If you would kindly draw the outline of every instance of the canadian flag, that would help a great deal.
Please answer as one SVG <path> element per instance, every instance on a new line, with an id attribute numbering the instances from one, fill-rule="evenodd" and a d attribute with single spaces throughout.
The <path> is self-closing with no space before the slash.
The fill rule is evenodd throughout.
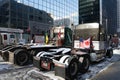
<path id="1" fill-rule="evenodd" d="M 61 37 L 61 29 L 58 33 L 58 39 L 62 38 Z"/>
<path id="2" fill-rule="evenodd" d="M 86 40 L 80 39 L 80 48 L 85 49 L 86 48 L 90 48 L 90 38 L 89 38 Z"/>

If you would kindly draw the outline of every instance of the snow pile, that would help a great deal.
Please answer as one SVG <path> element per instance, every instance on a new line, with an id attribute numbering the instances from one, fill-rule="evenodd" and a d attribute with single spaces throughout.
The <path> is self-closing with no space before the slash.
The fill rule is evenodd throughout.
<path id="1" fill-rule="evenodd" d="M 9 69 L 13 66 L 12 65 L 6 64 L 0 64 L 0 71 L 4 70 Z"/>

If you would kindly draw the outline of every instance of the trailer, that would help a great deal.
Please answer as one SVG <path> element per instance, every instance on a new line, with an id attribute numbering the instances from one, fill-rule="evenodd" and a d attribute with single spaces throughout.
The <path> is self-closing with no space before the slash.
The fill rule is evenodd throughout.
<path id="1" fill-rule="evenodd" d="M 4 61 L 8 61 L 13 63 L 14 64 L 22 66 L 25 65 L 32 63 L 33 57 L 34 56 L 39 52 L 43 50 L 46 51 L 49 49 L 53 49 L 54 47 L 54 49 L 58 47 L 57 46 L 51 45 L 42 45 L 37 43 L 37 45 L 35 42 L 34 44 L 30 44 L 20 45 L 11 45 L 7 46 L 1 50 L 0 49 L 0 54 L 2 57 Z"/>
<path id="2" fill-rule="evenodd" d="M 29 63 L 30 61 L 32 64 L 33 58 L 34 55 L 35 57 L 37 53 L 41 51 L 48 51 L 46 50 L 61 47 L 64 45 L 65 47 L 65 45 L 67 46 L 69 45 L 70 47 L 71 41 L 70 43 L 71 37 L 70 39 L 71 33 L 70 35 L 71 31 L 68 32 L 68 30 L 67 36 L 69 36 L 69 41 L 66 37 L 65 39 L 66 35 L 66 33 L 65 33 L 68 28 L 65 28 L 61 27 L 58 29 L 58 27 L 56 28 L 53 27 L 51 30 L 50 37 L 47 36 L 49 35 L 37 36 L 36 35 L 34 36 L 35 40 L 34 42 L 37 42 L 35 43 L 32 42 L 28 44 L 17 44 L 7 45 L 3 47 L 4 48 L 0 50 L 0 53 L 4 60 L 5 61 L 9 61 L 13 63 L 18 65 L 22 65 L 22 66 Z M 46 41 L 43 40 L 47 40 L 47 44 L 46 42 L 45 44 Z M 58 31 L 55 30 L 59 30 L 60 30 L 60 32 Z M 62 45 L 62 41 L 64 42 Z M 6 30 L 8 29 L 3 29 Z M 59 34 L 59 38 L 58 36 Z"/>

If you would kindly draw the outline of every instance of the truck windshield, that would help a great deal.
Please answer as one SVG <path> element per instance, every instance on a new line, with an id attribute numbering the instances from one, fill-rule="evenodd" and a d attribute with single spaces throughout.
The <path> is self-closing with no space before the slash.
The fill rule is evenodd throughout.
<path id="1" fill-rule="evenodd" d="M 15 35 L 10 35 L 10 38 L 15 38 Z"/>
<path id="2" fill-rule="evenodd" d="M 100 35 L 101 30 L 99 24 L 100 23 L 84 23 L 86 24 L 81 24 L 77 26 L 76 27 L 74 31 L 75 33 L 75 38 L 78 39 L 80 38 L 87 39 L 90 37 L 94 37 L 93 38 L 94 41 L 98 41 L 100 36 L 99 33 Z M 103 33 L 103 32 L 102 31 L 102 33 Z"/>
<path id="3" fill-rule="evenodd" d="M 93 37 L 93 40 L 96 40 L 97 42 L 99 34 L 99 29 L 97 28 L 92 28 L 90 29 L 76 29 L 75 32 L 75 38 L 78 39 L 80 38 L 87 39 L 90 37 Z"/>

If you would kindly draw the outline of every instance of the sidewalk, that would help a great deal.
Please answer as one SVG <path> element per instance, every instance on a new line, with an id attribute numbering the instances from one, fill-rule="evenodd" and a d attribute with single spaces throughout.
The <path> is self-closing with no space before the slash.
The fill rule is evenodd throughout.
<path id="1" fill-rule="evenodd" d="M 91 79 L 89 80 L 120 80 L 120 61 L 119 61 L 117 62 L 116 62 L 110 66 L 105 70 L 101 72 Z"/>

